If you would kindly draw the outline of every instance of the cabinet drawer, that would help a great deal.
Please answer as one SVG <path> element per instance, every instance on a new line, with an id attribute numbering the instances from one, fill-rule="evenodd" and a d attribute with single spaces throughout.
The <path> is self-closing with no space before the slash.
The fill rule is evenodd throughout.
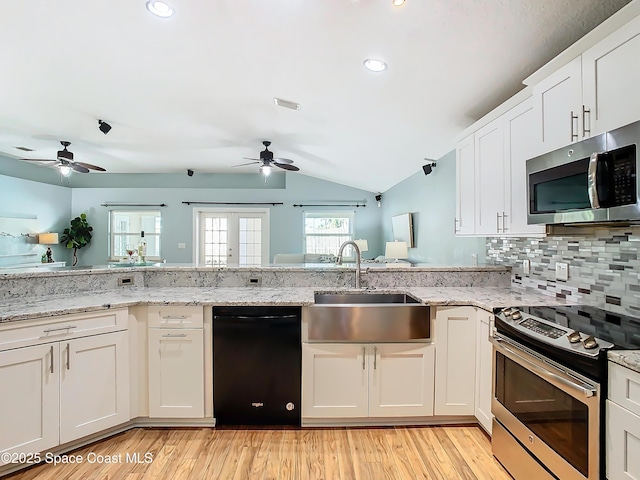
<path id="1" fill-rule="evenodd" d="M 148 306 L 148 327 L 152 328 L 156 327 L 167 328 L 203 328 L 203 306 Z"/>
<path id="2" fill-rule="evenodd" d="M 8 323 L 0 325 L 0 351 L 5 350 L 44 343 L 123 330 L 128 329 L 128 309 L 117 309 L 66 315 L 55 317 L 49 317 L 26 321 Z"/>
<path id="3" fill-rule="evenodd" d="M 632 370 L 615 363 L 609 362 L 609 399 L 614 402 L 632 412 L 640 416 L 640 374 Z"/>

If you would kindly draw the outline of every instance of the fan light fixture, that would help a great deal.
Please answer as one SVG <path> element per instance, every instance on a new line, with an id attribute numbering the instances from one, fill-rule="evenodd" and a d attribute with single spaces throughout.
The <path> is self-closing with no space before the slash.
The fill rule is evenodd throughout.
<path id="1" fill-rule="evenodd" d="M 66 165 L 61 165 L 59 168 L 62 175 L 66 177 L 70 176 L 72 172 L 72 168 L 70 166 Z"/>
<path id="2" fill-rule="evenodd" d="M 160 17 L 165 18 L 169 17 L 173 15 L 173 8 L 168 4 L 163 1 L 157 0 L 150 0 L 146 2 L 146 9 L 155 15 Z"/>
<path id="3" fill-rule="evenodd" d="M 271 165 L 267 164 L 264 164 L 260 166 L 260 173 L 267 177 L 271 174 L 273 168 Z"/>
<path id="4" fill-rule="evenodd" d="M 387 64 L 381 60 L 377 59 L 374 59 L 370 58 L 363 61 L 364 67 L 373 72 L 381 72 L 387 69 Z"/>

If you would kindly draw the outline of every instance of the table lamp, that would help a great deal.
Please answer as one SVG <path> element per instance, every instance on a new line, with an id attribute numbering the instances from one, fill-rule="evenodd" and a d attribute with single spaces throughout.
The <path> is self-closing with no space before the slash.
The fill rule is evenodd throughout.
<path id="1" fill-rule="evenodd" d="M 367 251 L 368 251 L 368 241 L 365 239 L 356 239 L 358 240 L 354 240 L 354 242 L 358 247 L 361 253 Z"/>
<path id="2" fill-rule="evenodd" d="M 48 245 L 59 244 L 58 233 L 41 233 L 38 237 L 38 244 Z M 52 254 L 50 247 L 48 247 L 46 253 L 47 263 L 53 263 Z"/>
<path id="3" fill-rule="evenodd" d="M 408 258 L 408 248 L 406 242 L 397 242 L 386 242 L 385 257 L 394 259 L 394 263 L 398 263 L 398 259 L 404 259 Z"/>

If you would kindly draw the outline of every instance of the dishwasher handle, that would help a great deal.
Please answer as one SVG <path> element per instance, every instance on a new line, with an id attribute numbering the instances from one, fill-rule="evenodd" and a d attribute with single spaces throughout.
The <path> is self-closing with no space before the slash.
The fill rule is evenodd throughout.
<path id="1" fill-rule="evenodd" d="M 214 320 L 230 320 L 234 321 L 238 320 L 242 321 L 253 320 L 278 320 L 297 319 L 300 317 L 297 315 L 257 315 L 253 316 L 247 315 L 213 315 Z"/>

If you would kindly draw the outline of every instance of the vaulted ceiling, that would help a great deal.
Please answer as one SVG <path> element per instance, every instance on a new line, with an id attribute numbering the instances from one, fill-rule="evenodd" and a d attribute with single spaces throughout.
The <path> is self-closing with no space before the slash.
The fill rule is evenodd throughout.
<path id="1" fill-rule="evenodd" d="M 522 80 L 624 5 L 629 0 L 408 0 L 399 8 L 387 0 L 168 0 L 176 12 L 169 18 L 158 18 L 145 9 L 145 0 L 86 1 L 5 0 L 0 23 L 0 153 L 11 157 L 54 158 L 61 139 L 71 141 L 76 160 L 102 166 L 112 173 L 147 172 L 255 172 L 258 166 L 231 167 L 259 154 L 262 140 L 271 140 L 274 156 L 292 159 L 304 174 L 372 191 L 383 191 L 419 170 L 425 158 L 438 158 L 453 148 L 455 135 L 522 88 Z M 363 68 L 365 58 L 380 58 L 388 64 L 388 70 L 376 74 Z M 274 96 L 301 104 L 298 111 L 275 106 Z M 107 136 L 98 130 L 98 118 L 113 126 Z M 34 149 L 29 154 L 15 147 Z"/>

